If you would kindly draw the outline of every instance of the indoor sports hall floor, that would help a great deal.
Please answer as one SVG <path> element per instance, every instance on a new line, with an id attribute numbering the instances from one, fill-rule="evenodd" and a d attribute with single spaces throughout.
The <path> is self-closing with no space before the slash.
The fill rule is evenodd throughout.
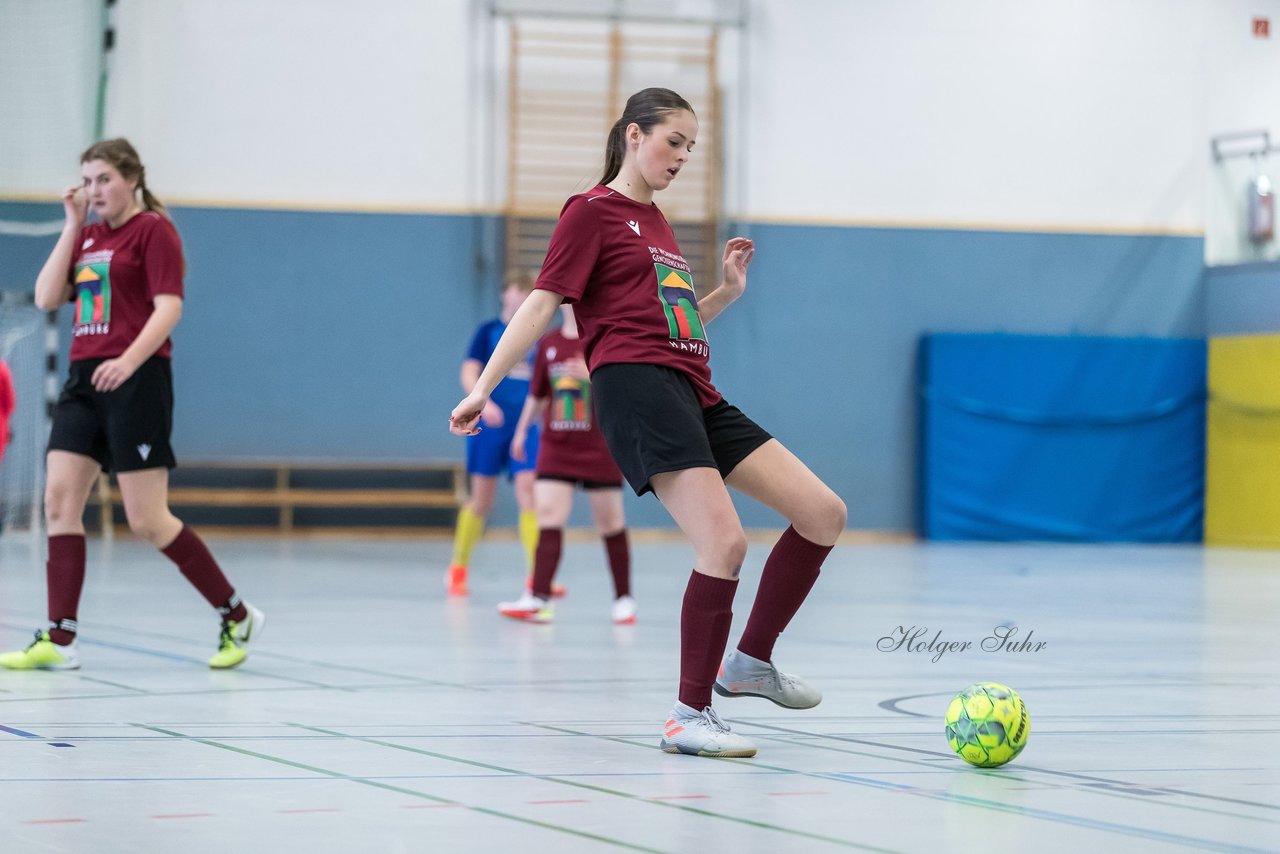
<path id="1" fill-rule="evenodd" d="M 609 625 L 607 574 L 598 542 L 571 542 L 561 576 L 570 590 L 553 626 L 524 625 L 497 617 L 493 604 L 518 592 L 518 546 L 506 541 L 480 545 L 471 601 L 446 601 L 440 582 L 447 542 L 211 539 L 239 590 L 269 614 L 261 644 L 238 672 L 209 672 L 217 625 L 201 600 L 154 550 L 125 538 L 90 542 L 90 573 L 81 613 L 83 670 L 71 673 L 0 673 L 0 852 L 201 852 L 664 851 L 1105 852 L 1280 851 L 1280 554 L 1185 547 L 900 544 L 841 546 L 832 554 L 814 596 L 778 647 L 777 661 L 817 681 L 827 696 L 812 712 L 789 712 L 757 699 L 717 700 L 717 707 L 760 746 L 755 760 L 711 760 L 663 754 L 655 744 L 675 691 L 678 606 L 691 557 L 683 545 L 643 541 L 634 548 L 640 621 L 630 628 Z M 1032 714 L 1032 735 L 1023 756 L 1001 769 L 978 771 L 951 755 L 941 731 L 949 695 L 976 681 L 1003 681 L 1020 691 Z M 43 616 L 44 579 L 27 537 L 0 537 L 0 646 L 22 646 Z M 876 648 L 900 626 L 973 647 L 942 654 Z M 736 609 L 738 635 L 767 546 L 753 543 Z M 1016 625 L 1026 651 L 983 652 L 980 643 L 998 625 Z"/>

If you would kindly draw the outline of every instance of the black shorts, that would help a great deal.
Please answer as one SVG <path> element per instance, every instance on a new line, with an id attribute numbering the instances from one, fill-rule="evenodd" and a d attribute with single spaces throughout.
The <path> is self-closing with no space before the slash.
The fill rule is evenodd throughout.
<path id="1" fill-rule="evenodd" d="M 610 489 L 620 489 L 622 485 L 622 480 L 612 481 L 591 480 L 565 475 L 559 475 L 552 473 L 537 473 L 537 480 L 542 480 L 567 483 L 575 486 L 579 486 L 585 491 L 590 491 Z"/>
<path id="2" fill-rule="evenodd" d="M 638 496 L 652 490 L 651 476 L 661 473 L 700 467 L 716 468 L 726 478 L 741 461 L 773 436 L 724 399 L 703 409 L 686 374 L 660 365 L 623 363 L 605 365 L 592 372 L 591 379 L 601 430 L 615 462 Z"/>
<path id="3" fill-rule="evenodd" d="M 171 361 L 164 357 L 151 357 L 124 383 L 113 392 L 99 392 L 93 388 L 91 380 L 94 371 L 105 359 L 85 359 L 72 362 L 68 379 L 54 408 L 48 449 L 69 452 L 93 458 L 107 471 L 125 472 L 158 468 L 174 468 L 176 462 L 170 443 L 173 406 Z"/>

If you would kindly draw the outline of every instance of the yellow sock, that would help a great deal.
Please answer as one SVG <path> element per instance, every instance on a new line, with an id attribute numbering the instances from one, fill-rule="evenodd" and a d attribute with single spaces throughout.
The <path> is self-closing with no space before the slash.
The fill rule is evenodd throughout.
<path id="1" fill-rule="evenodd" d="M 458 513 L 456 528 L 452 565 L 468 566 L 473 547 L 483 536 L 485 520 L 476 514 L 468 507 L 464 506 Z"/>
<path id="2" fill-rule="evenodd" d="M 521 511 L 519 515 L 519 536 L 525 550 L 530 574 L 533 570 L 535 556 L 539 535 L 539 528 L 535 511 Z"/>

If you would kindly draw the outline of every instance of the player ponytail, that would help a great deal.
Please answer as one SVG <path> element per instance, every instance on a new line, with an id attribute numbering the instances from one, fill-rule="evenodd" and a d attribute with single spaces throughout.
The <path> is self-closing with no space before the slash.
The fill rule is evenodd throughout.
<path id="1" fill-rule="evenodd" d="M 154 196 L 146 186 L 145 179 L 145 168 L 139 180 L 139 188 L 141 192 L 143 203 L 147 210 L 154 211 L 168 218 L 167 208 L 159 199 Z"/>
<path id="2" fill-rule="evenodd" d="M 635 123 L 643 133 L 647 134 L 668 115 L 682 111 L 694 112 L 688 101 L 670 89 L 660 88 L 647 88 L 632 95 L 628 100 L 621 116 L 611 128 L 606 142 L 604 175 L 598 183 L 607 184 L 618 176 L 626 156 L 626 128 Z"/>

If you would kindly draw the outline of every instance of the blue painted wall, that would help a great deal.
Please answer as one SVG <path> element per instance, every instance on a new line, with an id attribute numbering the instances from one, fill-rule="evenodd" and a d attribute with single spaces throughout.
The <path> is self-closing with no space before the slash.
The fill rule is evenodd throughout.
<path id="1" fill-rule="evenodd" d="M 1264 334 L 1280 332 L 1280 262 L 1274 262 L 1209 268 L 1205 273 L 1206 287 L 1206 331 L 1209 336 Z"/>
<path id="2" fill-rule="evenodd" d="M 710 326 L 715 377 L 722 390 L 790 447 L 843 496 L 850 508 L 850 527 L 907 530 L 913 526 L 916 415 L 915 354 L 917 338 L 926 332 L 963 331 L 1109 335 L 1198 336 L 1203 334 L 1201 279 L 1203 248 L 1200 238 L 1109 236 L 756 225 L 748 229 L 758 246 L 746 297 Z"/>
<path id="3" fill-rule="evenodd" d="M 908 530 L 914 525 L 915 347 L 919 334 L 935 331 L 999 331 L 1055 334 L 1201 336 L 1205 331 L 1201 239 L 746 224 L 735 229 L 757 240 L 748 294 L 709 327 L 715 381 L 723 392 L 797 453 L 848 501 L 851 527 Z M 446 432 L 446 416 L 460 395 L 456 372 L 473 326 L 497 312 L 497 222 L 485 216 L 362 214 L 182 208 L 172 211 L 184 239 L 188 264 L 187 312 L 176 336 L 177 411 L 174 442 L 187 459 L 246 458 L 461 459 L 463 443 Z M 29 288 L 54 239 L 0 237 L 0 287 Z M 0 204 L 0 219 L 49 220 L 62 216 L 59 206 Z M 648 498 L 627 505 L 634 525 L 670 524 L 659 505 Z M 748 526 L 776 525 L 774 513 L 743 499 L 743 519 Z M 505 490 L 493 524 L 511 524 L 514 504 Z"/>

